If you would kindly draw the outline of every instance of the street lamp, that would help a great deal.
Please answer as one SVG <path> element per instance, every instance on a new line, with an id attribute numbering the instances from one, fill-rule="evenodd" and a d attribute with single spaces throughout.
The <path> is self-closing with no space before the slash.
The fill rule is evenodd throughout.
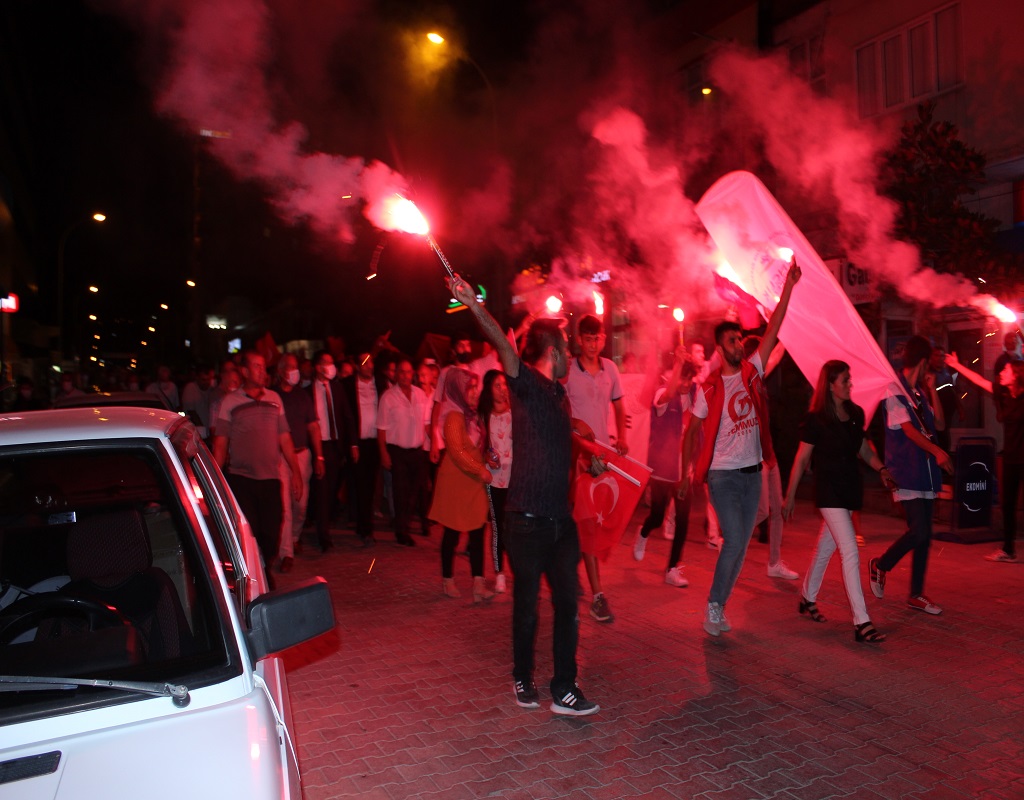
<path id="1" fill-rule="evenodd" d="M 59 356 L 63 361 L 64 355 L 64 260 L 67 241 L 72 232 L 86 222 L 91 221 L 102 223 L 106 221 L 106 215 L 100 212 L 96 212 L 89 216 L 77 220 L 69 225 L 61 234 L 58 245 L 57 297 L 58 303 L 58 350 Z"/>
<path id="2" fill-rule="evenodd" d="M 464 61 L 472 66 L 480 76 L 486 87 L 491 107 L 493 143 L 497 147 L 498 137 L 497 106 L 495 90 L 490 80 L 477 62 L 461 47 L 454 47 L 455 57 Z M 439 46 L 446 44 L 445 38 L 437 32 L 429 32 L 425 36 L 432 45 Z"/>

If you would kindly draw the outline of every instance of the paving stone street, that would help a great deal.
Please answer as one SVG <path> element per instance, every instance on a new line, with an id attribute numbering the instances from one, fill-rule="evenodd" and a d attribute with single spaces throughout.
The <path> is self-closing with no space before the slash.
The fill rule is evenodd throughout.
<path id="1" fill-rule="evenodd" d="M 458 557 L 455 576 L 464 598 L 448 599 L 440 591 L 439 529 L 412 548 L 397 547 L 389 530 L 379 530 L 375 548 L 361 549 L 351 529 L 334 529 L 335 550 L 323 557 L 307 548 L 281 586 L 319 573 L 331 583 L 338 624 L 336 635 L 323 637 L 289 656 L 289 678 L 306 798 L 564 798 L 592 800 L 632 798 L 829 798 L 1024 798 L 1024 564 L 994 564 L 983 560 L 997 545 L 933 542 L 926 591 L 945 613 L 933 617 L 906 607 L 910 556 L 888 576 L 885 600 L 875 599 L 867 584 L 867 563 L 902 531 L 900 518 L 888 513 L 864 513 L 861 567 L 871 620 L 890 637 L 881 646 L 855 642 L 836 554 L 818 600 L 828 622 L 819 625 L 796 613 L 802 583 L 766 577 L 767 545 L 753 541 L 727 611 L 734 630 L 712 639 L 700 626 L 716 555 L 703 541 L 703 507 L 695 502 L 683 558 L 691 587 L 679 590 L 662 582 L 669 544 L 656 530 L 641 563 L 633 561 L 632 539 L 646 509 L 642 507 L 603 570 L 605 590 L 616 620 L 602 625 L 589 616 L 589 592 L 580 602 L 579 686 L 602 708 L 594 717 L 568 718 L 550 714 L 551 608 L 544 597 L 537 650 L 541 710 L 521 710 L 511 696 L 511 590 L 480 606 L 472 603 L 468 559 Z M 783 558 L 803 576 L 821 520 L 810 503 L 802 500 L 785 531 Z"/>

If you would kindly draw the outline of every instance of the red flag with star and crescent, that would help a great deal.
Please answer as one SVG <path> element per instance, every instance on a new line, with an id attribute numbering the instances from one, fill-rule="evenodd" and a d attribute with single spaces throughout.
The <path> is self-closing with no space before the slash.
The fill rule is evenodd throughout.
<path id="1" fill-rule="evenodd" d="M 601 559 L 607 559 L 615 545 L 619 543 L 651 476 L 651 467 L 621 454 L 607 444 L 574 436 L 574 440 L 584 454 L 598 455 L 608 468 L 595 478 L 586 469 L 589 458 L 578 459 L 573 489 L 574 508 L 573 515 L 577 525 L 582 552 L 594 555 Z"/>

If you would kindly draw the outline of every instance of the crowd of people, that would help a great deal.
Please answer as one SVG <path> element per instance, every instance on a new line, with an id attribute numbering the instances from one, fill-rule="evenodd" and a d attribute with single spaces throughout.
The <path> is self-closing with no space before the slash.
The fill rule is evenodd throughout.
<path id="1" fill-rule="evenodd" d="M 151 381 L 106 388 L 147 391 L 192 417 L 221 466 L 254 532 L 270 578 L 289 571 L 306 546 L 327 554 L 342 510 L 362 546 L 371 548 L 389 527 L 398 546 L 414 547 L 418 537 L 440 528 L 440 591 L 449 598 L 462 597 L 455 571 L 463 534 L 475 604 L 513 587 L 513 685 L 516 704 L 533 709 L 541 704 L 533 673 L 541 577 L 549 585 L 554 612 L 552 712 L 578 716 L 599 711 L 577 685 L 579 562 L 585 566 L 591 617 L 604 624 L 615 620 L 600 575 L 608 547 L 577 527 L 571 502 L 573 474 L 601 475 L 607 465 L 580 441 L 602 441 L 624 456 L 634 444 L 622 378 L 614 361 L 602 356 L 606 340 L 601 319 L 587 314 L 576 324 L 577 355 L 570 354 L 564 319 L 529 317 L 517 335 L 507 336 L 464 281 L 455 276 L 447 284 L 484 333 L 483 355 L 467 334 L 455 338 L 446 366 L 429 356 L 415 361 L 391 348 L 385 337 L 353 358 L 323 350 L 310 357 L 247 350 L 213 368 L 199 366 L 181 388 L 164 366 Z M 714 329 L 714 355 L 705 361 L 703 344 L 680 345 L 649 368 L 632 403 L 650 412 L 645 461 L 650 466 L 649 511 L 632 540 L 633 559 L 643 561 L 651 532 L 664 527 L 672 542 L 663 580 L 672 589 L 689 586 L 681 560 L 695 491 L 707 494 L 706 544 L 718 553 L 702 625 L 713 638 L 733 630 L 725 611 L 758 524 L 769 546 L 768 577 L 787 580 L 801 577 L 781 559 L 783 520 L 793 516 L 800 479 L 810 470 L 822 528 L 803 580 L 797 612 L 815 622 L 827 621 L 817 604 L 826 568 L 837 549 L 857 643 L 880 644 L 887 638 L 871 622 L 862 585 L 858 520 L 865 490 L 858 460 L 874 470 L 904 511 L 907 531 L 868 563 L 869 587 L 876 598 L 884 598 L 887 577 L 905 555 L 912 555 L 907 607 L 935 616 L 943 611 L 925 592 L 934 503 L 942 487 L 942 471 L 951 472 L 947 418 L 958 412 L 945 380 L 951 368 L 994 394 L 1006 431 L 1004 545 L 990 560 L 1016 562 L 1016 495 L 1024 473 L 1024 366 L 1016 333 L 999 381 L 987 381 L 918 335 L 905 342 L 899 380 L 883 404 L 884 461 L 867 437 L 864 411 L 851 400 L 854 377 L 846 361 L 828 360 L 818 376 L 785 495 L 771 435 L 765 379 L 785 352 L 777 337 L 801 274 L 794 261 L 762 336 L 746 336 L 738 323 L 725 320 Z M 26 410 L 45 406 L 31 386 L 21 384 L 15 406 Z M 65 376 L 57 396 L 82 392 L 71 376 Z"/>

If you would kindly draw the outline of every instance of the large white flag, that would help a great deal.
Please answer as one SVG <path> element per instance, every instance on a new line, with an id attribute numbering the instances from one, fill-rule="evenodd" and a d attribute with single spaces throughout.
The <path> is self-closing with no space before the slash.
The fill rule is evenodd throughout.
<path id="1" fill-rule="evenodd" d="M 766 314 L 775 308 L 785 279 L 790 255 L 795 255 L 803 276 L 795 287 L 779 337 L 811 385 L 815 385 L 823 363 L 834 358 L 850 363 L 853 382 L 853 400 L 864 409 L 868 421 L 891 387 L 903 391 L 898 377 L 830 270 L 762 182 L 750 172 L 740 171 L 727 174 L 710 187 L 696 206 L 696 211 L 713 240 L 736 274 L 731 277 L 761 304 Z"/>

